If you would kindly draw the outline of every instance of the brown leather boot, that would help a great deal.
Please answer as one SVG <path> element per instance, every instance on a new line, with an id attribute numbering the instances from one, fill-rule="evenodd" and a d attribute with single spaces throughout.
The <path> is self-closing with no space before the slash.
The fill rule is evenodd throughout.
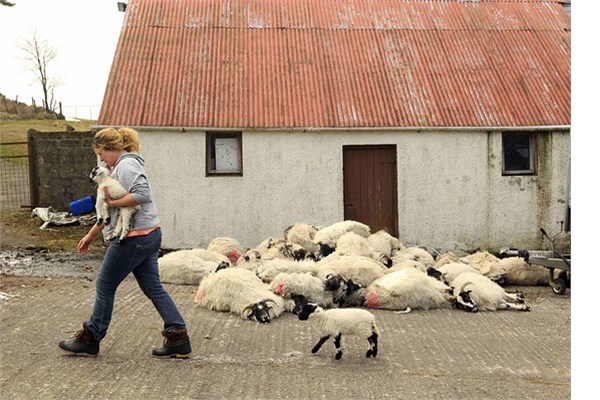
<path id="1" fill-rule="evenodd" d="M 152 355 L 158 357 L 187 358 L 191 352 L 191 345 L 186 328 L 170 328 L 161 332 L 164 337 L 163 347 L 157 349 L 153 349 Z"/>
<path id="2" fill-rule="evenodd" d="M 99 341 L 95 339 L 92 333 L 88 328 L 85 322 L 83 324 L 83 328 L 75 334 L 73 339 L 62 341 L 58 344 L 60 348 L 68 352 L 79 355 L 89 355 L 94 356 L 98 354 L 99 350 Z"/>

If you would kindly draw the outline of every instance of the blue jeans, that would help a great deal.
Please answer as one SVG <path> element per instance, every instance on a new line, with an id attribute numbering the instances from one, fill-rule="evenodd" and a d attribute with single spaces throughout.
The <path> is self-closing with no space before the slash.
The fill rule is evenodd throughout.
<path id="1" fill-rule="evenodd" d="M 158 229 L 146 235 L 126 238 L 119 243 L 116 239 L 111 242 L 105 256 L 96 281 L 96 293 L 93 311 L 87 323 L 89 329 L 97 340 L 102 340 L 106 335 L 111 319 L 115 294 L 117 288 L 127 275 L 132 272 L 144 294 L 151 300 L 164 322 L 164 329 L 185 327 L 185 323 L 175 304 L 160 282 L 158 268 L 158 254 L 161 244 L 162 232 Z"/>

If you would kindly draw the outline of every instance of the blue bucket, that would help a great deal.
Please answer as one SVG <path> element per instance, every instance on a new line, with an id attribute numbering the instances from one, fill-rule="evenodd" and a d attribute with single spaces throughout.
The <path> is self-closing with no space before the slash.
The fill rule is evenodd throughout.
<path id="1" fill-rule="evenodd" d="M 76 216 L 87 213 L 92 212 L 95 208 L 95 201 L 93 196 L 88 196 L 71 202 L 69 206 L 72 214 Z"/>

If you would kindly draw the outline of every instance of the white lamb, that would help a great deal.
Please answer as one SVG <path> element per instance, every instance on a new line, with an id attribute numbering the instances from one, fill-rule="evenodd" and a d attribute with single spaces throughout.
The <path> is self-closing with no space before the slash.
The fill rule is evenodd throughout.
<path id="1" fill-rule="evenodd" d="M 341 359 L 343 354 L 342 343 L 342 335 L 353 335 L 368 339 L 369 347 L 366 353 L 366 357 L 376 357 L 378 352 L 378 340 L 381 334 L 377 326 L 375 316 L 367 310 L 357 308 L 335 309 L 325 310 L 316 304 L 307 302 L 305 298 L 298 296 L 295 299 L 296 305 L 293 312 L 297 314 L 299 319 L 304 321 L 308 320 L 320 335 L 320 338 L 316 345 L 312 348 L 311 353 L 316 353 L 327 340 L 333 335 L 336 352 L 335 359 L 337 360 Z"/>
<path id="2" fill-rule="evenodd" d="M 521 293 L 513 294 L 508 293 L 499 285 L 480 273 L 464 272 L 459 275 L 451 283 L 455 300 L 454 306 L 473 312 L 480 310 L 496 311 L 497 310 L 511 310 L 530 311 L 530 307 L 524 303 L 524 298 Z"/>
<path id="3" fill-rule="evenodd" d="M 108 225 L 110 221 L 109 207 L 105 199 L 104 187 L 108 189 L 108 193 L 111 199 L 119 199 L 129 194 L 119 181 L 111 177 L 108 169 L 101 165 L 94 168 L 90 174 L 90 180 L 98 184 L 95 207 L 97 216 L 97 224 L 100 225 L 104 222 Z M 141 207 L 139 205 L 132 207 L 121 207 L 115 228 L 110 237 L 111 239 L 116 237 L 120 241 L 124 239 L 129 231 L 133 216 Z"/>
<path id="4" fill-rule="evenodd" d="M 324 257 L 335 251 L 335 247 L 338 240 L 344 233 L 353 232 L 366 238 L 370 235 L 370 227 L 362 223 L 351 220 L 345 220 L 322 228 L 317 231 L 314 236 L 313 243 L 319 246 L 320 257 Z"/>
<path id="5" fill-rule="evenodd" d="M 226 268 L 208 275 L 200 283 L 194 301 L 207 309 L 238 314 L 244 319 L 254 319 L 259 322 L 266 323 L 279 316 L 285 311 L 286 307 L 284 299 L 270 291 L 268 287 L 251 271 L 239 268 Z"/>
<path id="6" fill-rule="evenodd" d="M 365 305 L 370 308 L 376 308 L 396 310 L 400 310 L 404 312 L 409 312 L 413 309 L 420 309 L 427 310 L 431 309 L 449 307 L 452 303 L 451 289 L 442 282 L 422 272 L 415 269 L 407 268 L 388 274 L 381 278 L 371 283 L 365 290 Z"/>

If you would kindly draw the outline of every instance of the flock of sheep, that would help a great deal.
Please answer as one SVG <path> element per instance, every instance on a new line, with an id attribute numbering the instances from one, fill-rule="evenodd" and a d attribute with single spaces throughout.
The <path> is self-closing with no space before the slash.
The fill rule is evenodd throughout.
<path id="1" fill-rule="evenodd" d="M 351 308 L 355 319 L 366 308 L 393 310 L 398 313 L 439 308 L 455 308 L 475 312 L 479 311 L 512 310 L 530 311 L 521 293 L 508 293 L 503 287 L 507 285 L 548 285 L 549 273 L 545 267 L 527 264 L 522 257 L 498 258 L 485 250 L 460 258 L 450 252 L 433 255 L 422 247 L 405 247 L 400 240 L 381 230 L 372 234 L 369 226 L 356 221 L 346 220 L 321 228 L 304 223 L 297 223 L 287 228 L 281 238 L 268 238 L 254 248 L 243 250 L 237 240 L 227 237 L 215 237 L 207 247 L 173 251 L 159 258 L 159 272 L 163 283 L 198 285 L 194 301 L 206 309 L 237 314 L 244 318 L 266 323 L 286 312 L 292 312 L 309 321 L 311 312 L 315 318 L 325 310 Z M 376 326 L 362 329 L 370 345 L 367 356 L 376 356 L 378 332 Z M 341 348 L 338 347 L 341 331 L 336 334 L 336 358 L 341 357 Z M 331 333 L 323 335 L 313 352 L 318 350 Z M 361 326 L 355 321 L 349 325 Z"/>

